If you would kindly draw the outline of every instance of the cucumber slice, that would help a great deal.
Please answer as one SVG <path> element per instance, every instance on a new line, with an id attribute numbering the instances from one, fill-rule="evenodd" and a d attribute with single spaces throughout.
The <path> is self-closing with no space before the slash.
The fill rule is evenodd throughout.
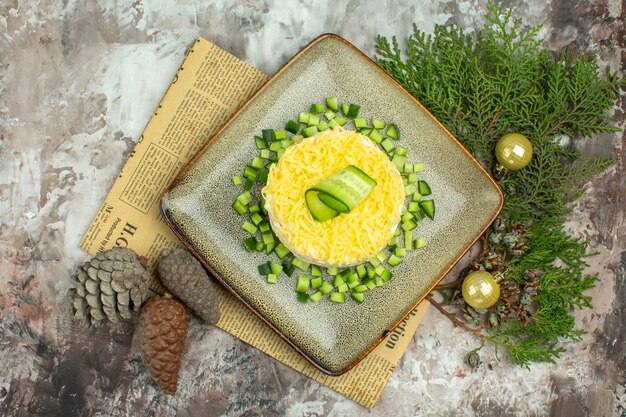
<path id="1" fill-rule="evenodd" d="M 344 211 L 342 210 L 335 210 L 335 207 L 346 207 L 346 213 L 355 208 L 372 190 L 378 183 L 361 170 L 353 165 L 350 165 L 334 175 L 324 180 L 307 191 L 307 195 L 311 191 L 316 191 L 321 194 L 325 194 L 341 204 L 336 204 L 329 199 L 325 199 L 334 206 L 327 205 L 328 208 L 334 211 Z M 318 199 L 324 204 L 323 197 Z"/>
<path id="2" fill-rule="evenodd" d="M 311 288 L 316 289 L 320 288 L 323 284 L 323 278 L 321 277 L 316 277 L 310 280 L 312 281 L 310 282 Z"/>
<path id="3" fill-rule="evenodd" d="M 393 124 L 390 124 L 387 130 L 386 134 L 393 139 L 398 140 L 399 140 L 399 131 L 397 125 Z"/>
<path id="4" fill-rule="evenodd" d="M 313 190 L 308 190 L 305 194 L 305 201 L 308 209 L 312 216 L 316 221 L 321 222 L 326 221 L 335 217 L 339 215 L 338 211 L 334 210 L 320 200 L 318 192 Z"/>
<path id="5" fill-rule="evenodd" d="M 347 114 L 349 110 L 349 105 L 347 104 L 342 104 L 341 107 L 342 113 L 347 116 Z"/>
<path id="6" fill-rule="evenodd" d="M 309 301 L 310 297 L 307 293 L 296 293 L 297 295 L 297 300 L 300 302 L 305 303 Z"/>
<path id="7" fill-rule="evenodd" d="M 420 207 L 424 212 L 430 219 L 434 219 L 435 213 L 435 204 L 433 200 L 432 199 L 430 200 L 420 200 L 419 203 L 418 203 Z"/>
<path id="8" fill-rule="evenodd" d="M 431 189 L 429 185 L 426 181 L 422 180 L 419 180 L 417 186 L 418 192 L 423 196 L 427 196 L 431 194 Z"/>
<path id="9" fill-rule="evenodd" d="M 310 113 L 306 112 L 302 112 L 299 114 L 298 121 L 300 123 L 307 124 L 309 121 L 310 115 L 311 117 Z"/>
<path id="10" fill-rule="evenodd" d="M 327 194 L 322 193 L 318 193 L 318 198 L 326 205 L 330 208 L 337 211 L 344 213 L 349 211 L 348 207 L 345 204 L 338 200 Z"/>
<path id="11" fill-rule="evenodd" d="M 332 110 L 336 112 L 339 109 L 338 104 L 338 100 L 336 97 L 326 98 L 326 106 Z"/>

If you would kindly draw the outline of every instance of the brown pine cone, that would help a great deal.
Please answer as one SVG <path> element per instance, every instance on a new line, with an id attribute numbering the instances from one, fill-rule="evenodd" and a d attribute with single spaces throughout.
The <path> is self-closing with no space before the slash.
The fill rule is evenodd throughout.
<path id="1" fill-rule="evenodd" d="M 171 295 L 167 293 L 163 296 L 155 296 L 149 299 L 143 307 L 140 315 L 139 330 L 140 345 L 154 381 L 169 394 L 175 395 L 181 360 L 186 338 L 188 323 L 188 316 L 183 304 L 176 300 L 172 299 Z"/>
<path id="2" fill-rule="evenodd" d="M 220 313 L 217 297 L 214 286 L 201 263 L 188 251 L 183 249 L 178 249 L 170 251 L 163 251 L 158 269 L 160 278 L 165 287 L 178 298 L 198 316 L 208 323 L 215 324 L 219 321 Z"/>
<path id="3" fill-rule="evenodd" d="M 88 324 L 96 326 L 106 319 L 114 323 L 118 321 L 118 316 L 127 319 L 131 318 L 130 308 L 138 312 L 148 289 L 149 274 L 145 267 L 145 258 L 140 257 L 132 250 L 125 248 L 113 248 L 99 253 L 88 261 L 81 265 L 73 276 L 75 287 L 70 290 L 70 296 L 74 315 L 77 319 L 87 321 Z"/>

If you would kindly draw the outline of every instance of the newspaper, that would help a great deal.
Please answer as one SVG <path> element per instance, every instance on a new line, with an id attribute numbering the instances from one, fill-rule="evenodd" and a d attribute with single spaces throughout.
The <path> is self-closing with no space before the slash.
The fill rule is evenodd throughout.
<path id="1" fill-rule="evenodd" d="M 153 272 L 161 251 L 182 245 L 162 219 L 159 206 L 160 197 L 175 176 L 199 149 L 243 102 L 268 79 L 266 75 L 206 40 L 199 37 L 188 50 L 183 62 L 99 210 L 80 244 L 81 248 L 93 255 L 111 247 L 128 247 L 147 258 L 149 267 Z M 244 306 L 220 286 L 218 297 L 222 315 L 218 327 L 304 374 L 369 408 L 375 405 L 418 326 L 427 308 L 427 301 L 421 304 L 377 347 L 349 372 L 337 377 L 328 376 L 319 371 L 293 350 Z M 162 292 L 163 288 L 154 275 L 149 286 L 157 292 Z"/>

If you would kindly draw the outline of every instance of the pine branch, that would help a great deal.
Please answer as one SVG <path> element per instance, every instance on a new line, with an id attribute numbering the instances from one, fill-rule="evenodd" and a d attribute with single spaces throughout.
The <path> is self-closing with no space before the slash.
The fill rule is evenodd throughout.
<path id="1" fill-rule="evenodd" d="M 613 162 L 599 157 L 592 162 L 582 161 L 574 143 L 584 136 L 617 131 L 608 113 L 626 80 L 608 70 L 601 78 L 595 55 L 574 56 L 568 49 L 557 54 L 541 48 L 540 27 L 525 27 L 521 21 L 512 18 L 511 11 L 504 13 L 490 0 L 485 25 L 471 37 L 456 27 L 436 26 L 432 35 L 426 35 L 414 25 L 404 55 L 395 36 L 390 42 L 382 35 L 377 38 L 378 64 L 401 84 L 438 118 L 463 144 L 478 159 L 487 167 L 495 167 L 494 149 L 497 141 L 503 134 L 513 131 L 526 135 L 533 145 L 533 158 L 528 168 L 506 175 L 499 182 L 505 194 L 505 205 L 500 226 L 505 223 L 504 230 L 492 228 L 493 236 L 513 233 L 521 222 L 531 222 L 522 250 L 511 250 L 492 239 L 484 239 L 483 253 L 477 257 L 488 267 L 504 268 L 510 273 L 505 283 L 511 292 L 525 295 L 517 305 L 519 312 L 512 312 L 501 303 L 486 312 L 471 311 L 470 320 L 492 324 L 486 327 L 473 328 L 431 298 L 433 305 L 457 325 L 494 344 L 496 348 L 505 349 L 511 362 L 527 367 L 532 362 L 552 362 L 564 351 L 561 340 L 578 340 L 584 332 L 575 328 L 571 309 L 591 307 L 591 298 L 583 293 L 595 285 L 598 275 L 585 275 L 587 243 L 568 236 L 564 230 L 564 216 L 571 211 L 571 202 L 583 193 L 585 182 Z M 451 284 L 439 286 L 438 291 L 452 293 L 446 300 L 464 305 L 458 297 L 461 279 Z M 528 272 L 541 270 L 540 280 L 531 285 L 527 280 Z M 559 144 L 561 134 L 571 138 L 568 145 Z"/>

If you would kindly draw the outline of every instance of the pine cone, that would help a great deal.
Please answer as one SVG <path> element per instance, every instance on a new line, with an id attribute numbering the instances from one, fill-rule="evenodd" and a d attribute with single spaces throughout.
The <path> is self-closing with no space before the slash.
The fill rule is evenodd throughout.
<path id="1" fill-rule="evenodd" d="M 183 304 L 176 300 L 172 299 L 171 295 L 166 293 L 163 297 L 159 296 L 152 297 L 147 301 L 142 309 L 140 316 L 139 331 L 140 345 L 154 381 L 167 392 L 173 395 L 176 391 L 181 359 L 186 337 L 188 324 L 188 316 Z"/>
<path id="2" fill-rule="evenodd" d="M 73 278 L 76 282 L 76 287 L 70 290 L 74 316 L 80 320 L 85 320 L 91 325 L 99 325 L 105 318 L 114 323 L 118 321 L 118 315 L 125 319 L 131 319 L 130 308 L 138 312 L 148 288 L 149 273 L 142 264 L 142 261 L 134 251 L 126 248 L 114 248 L 100 253 L 79 267 Z"/>
<path id="3" fill-rule="evenodd" d="M 214 286 L 202 265 L 189 251 L 182 249 L 178 249 L 171 251 L 166 251 L 162 253 L 158 269 L 161 280 L 165 287 L 174 295 L 182 301 L 198 316 L 208 323 L 215 324 L 219 321 L 220 313 L 217 297 Z"/>

